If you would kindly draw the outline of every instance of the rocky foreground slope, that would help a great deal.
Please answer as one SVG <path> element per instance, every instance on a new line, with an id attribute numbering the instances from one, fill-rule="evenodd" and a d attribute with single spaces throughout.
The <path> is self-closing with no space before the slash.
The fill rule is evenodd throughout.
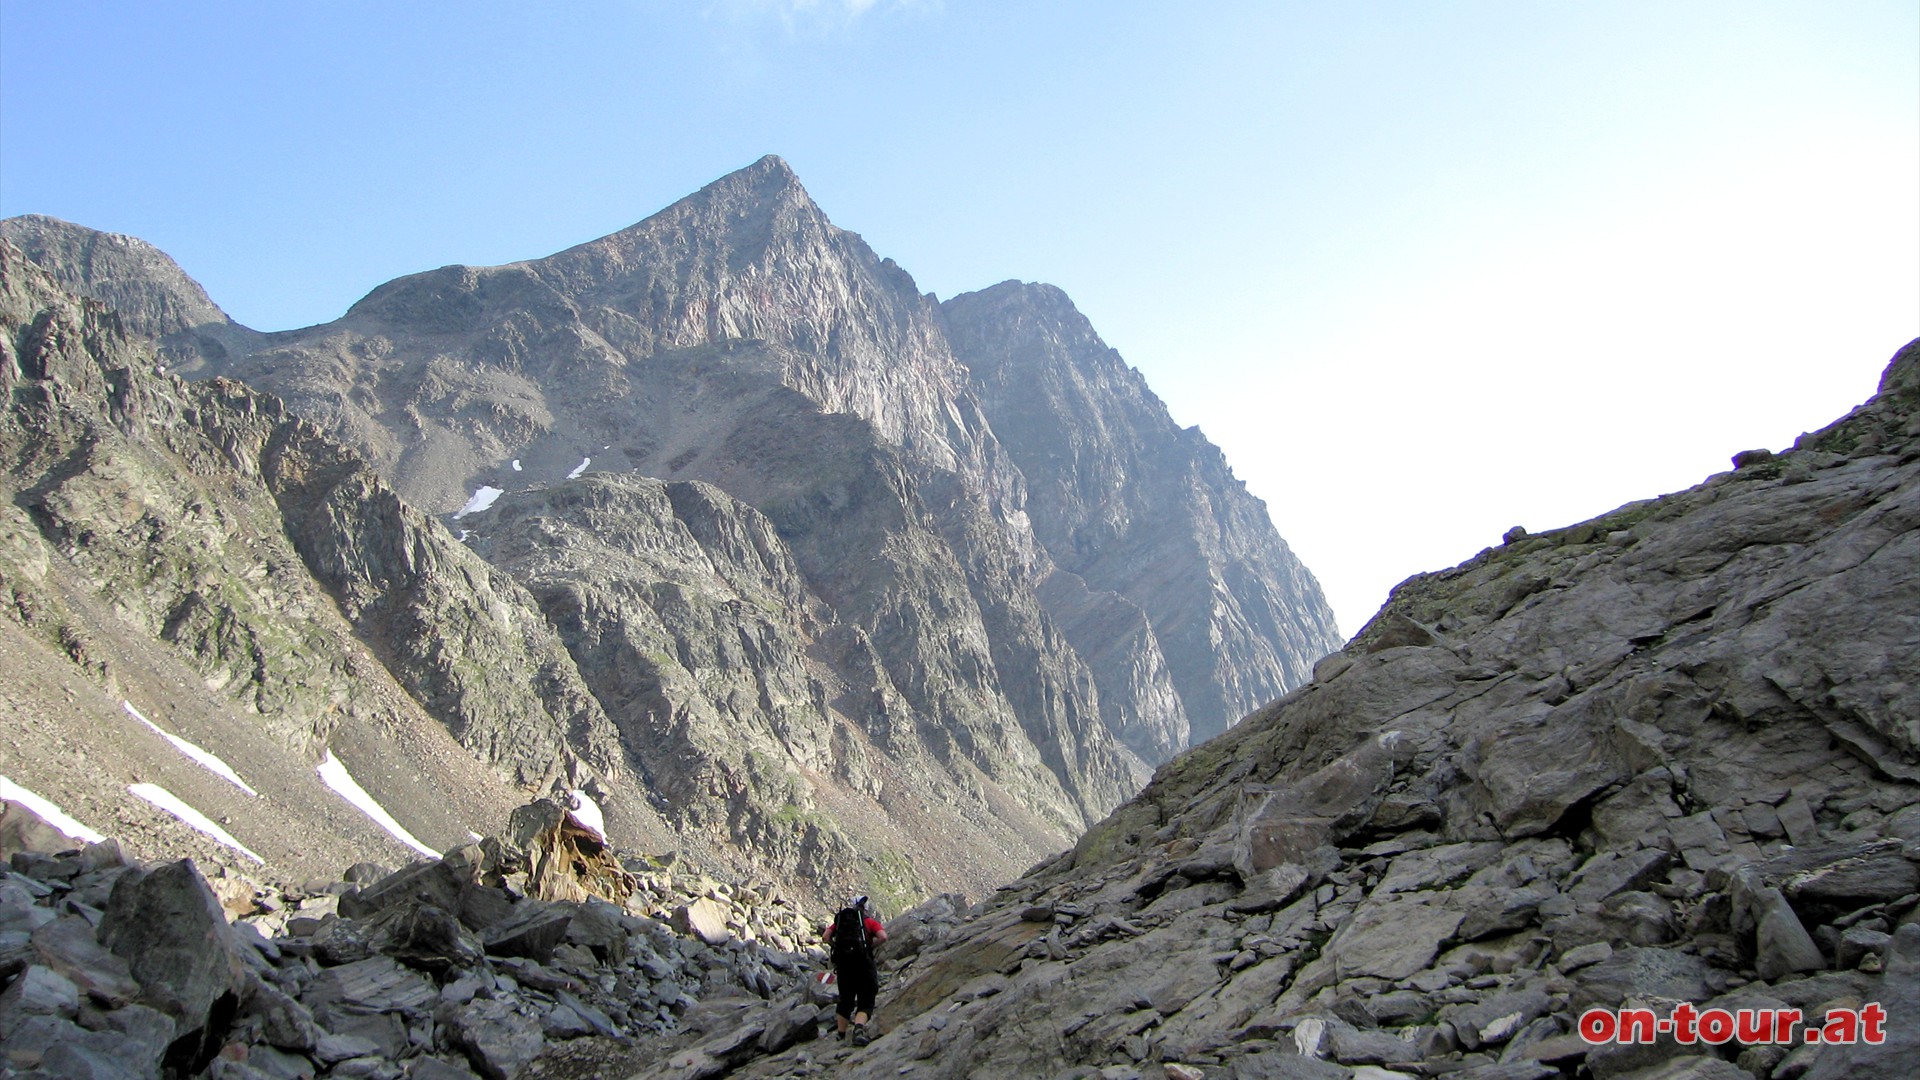
<path id="1" fill-rule="evenodd" d="M 471 706 L 448 726 L 489 767 L 530 783 L 573 755 L 588 760 L 608 796 L 630 775 L 677 842 L 742 874 L 760 871 L 822 895 L 859 887 L 903 902 L 937 888 L 988 888 L 1064 845 L 1138 789 L 1154 765 L 1300 681 L 1339 640 L 1330 609 L 1265 514 L 1196 429 L 1183 430 L 1055 289 L 1009 285 L 941 304 L 818 209 L 783 162 L 769 156 L 625 230 L 545 258 L 498 267 L 448 267 L 387 282 L 331 324 L 264 336 L 233 324 L 173 262 L 149 246 L 42 217 L 0 221 L 0 231 L 73 291 L 121 305 L 122 324 L 156 349 L 151 368 L 241 380 L 359 456 L 389 489 L 374 516 L 325 470 L 279 500 L 309 540 L 301 549 L 375 653 L 436 669 L 402 681 L 432 714 L 454 693 Z M 527 724 L 477 720 L 495 690 L 529 666 L 437 619 L 493 609 L 496 597 L 513 613 L 491 626 L 545 625 L 563 651 Z M 441 534 L 418 531 L 448 592 L 435 608 L 381 593 L 409 570 L 386 561 L 409 546 L 392 528 L 420 529 L 408 505 L 434 513 L 465 550 L 441 558 Z M 482 597 L 459 599 L 460 577 L 485 584 Z"/>
<path id="2" fill-rule="evenodd" d="M 916 943 L 883 991 L 882 1038 L 861 1051 L 807 1049 L 728 1065 L 736 1076 L 1383 1078 L 1405 1075 L 1538 1080 L 1561 1075 L 1713 1080 L 1908 1077 L 1920 1048 L 1920 484 L 1920 341 L 1897 356 L 1869 404 L 1777 455 L 1752 451 L 1703 485 L 1542 536 L 1521 532 L 1458 568 L 1409 580 L 1346 650 L 1319 663 L 1313 681 L 1161 769 L 1149 787 L 1060 856 Z M 1886 1008 L 1884 1045 L 1587 1045 L 1573 1028 L 1588 1007 L 1646 1006 L 1663 1014 L 1682 1001 L 1700 1007 Z M 690 1058 L 641 1075 L 684 1078 L 726 1073 Z"/>

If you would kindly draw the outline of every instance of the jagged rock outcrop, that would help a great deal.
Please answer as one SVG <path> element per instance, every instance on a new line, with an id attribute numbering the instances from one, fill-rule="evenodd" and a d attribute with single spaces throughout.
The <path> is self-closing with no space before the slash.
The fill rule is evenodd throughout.
<path id="1" fill-rule="evenodd" d="M 262 459 L 299 553 L 409 693 L 435 710 L 467 746 L 536 787 L 575 755 L 599 776 L 632 771 L 670 826 L 711 851 L 732 851 L 822 888 L 917 894 L 929 883 L 980 889 L 1057 849 L 1139 787 L 1153 762 L 1299 680 L 1336 639 L 1320 593 L 1204 438 L 1175 429 L 1151 394 L 1078 323 L 1054 334 L 1071 347 L 1041 359 L 1076 389 L 1047 399 L 1062 426 L 1091 426 L 1082 449 L 1121 458 L 1140 490 L 1096 521 L 1070 506 L 1111 475 L 1044 473 L 1047 513 L 1036 517 L 1025 468 L 1041 469 L 1031 414 L 1007 413 L 1025 460 L 1002 442 L 985 401 L 1020 393 L 1006 357 L 1026 351 L 1027 322 L 967 303 L 945 308 L 819 210 L 784 163 L 770 156 L 630 228 L 543 259 L 492 268 L 448 267 L 384 284 L 331 324 L 266 336 L 232 328 L 170 261 L 148 247 L 43 218 L 9 223 L 73 288 L 137 305 L 129 325 L 157 337 L 175 366 L 256 386 L 372 464 L 391 492 L 343 461 Z M 514 579 L 567 650 L 496 666 L 485 659 L 529 626 Z M 441 550 L 410 504 L 435 513 L 501 572 L 480 570 Z M 952 345 L 961 326 L 979 357 L 963 362 Z M 1060 297 L 1046 316 L 1062 326 L 1078 318 Z M 508 706 L 512 683 L 536 690 Z"/>
<path id="2" fill-rule="evenodd" d="M 1152 784 L 1055 861 L 1002 889 L 906 961 L 883 992 L 880 1039 L 861 1051 L 796 1050 L 738 1068 L 731 1076 L 1378 1077 L 1895 1077 L 1909 1075 L 1920 1027 L 1894 1017 L 1920 986 L 1920 746 L 1913 736 L 1920 641 L 1906 612 L 1920 610 L 1920 341 L 1898 354 L 1871 402 L 1781 454 L 1751 453 L 1702 485 L 1547 534 L 1518 535 L 1457 568 L 1408 580 L 1347 649 L 1320 662 L 1313 681 L 1161 769 Z M 1885 1042 L 1832 1045 L 1761 1038 L 1590 1044 L 1574 1028 L 1584 1010 L 1632 1005 L 1664 1015 L 1683 1002 L 1697 1009 L 1796 1008 L 1816 1027 L 1835 1009 L 1885 1008 Z"/>
<path id="3" fill-rule="evenodd" d="M 1082 656 L 1096 657 L 1103 705 L 1125 710 L 1110 722 L 1145 759 L 1155 762 L 1212 737 L 1254 708 L 1306 680 L 1312 663 L 1341 641 L 1334 617 L 1311 576 L 1274 530 L 1263 505 L 1234 478 L 1221 453 L 1194 428 L 1180 429 L 1140 375 L 1104 344 L 1063 292 L 1050 286 L 1008 282 L 946 301 L 940 306 L 957 356 L 969 367 L 992 427 L 1027 481 L 1027 509 L 1035 534 L 1056 563 L 1055 579 L 1042 593 Z"/>

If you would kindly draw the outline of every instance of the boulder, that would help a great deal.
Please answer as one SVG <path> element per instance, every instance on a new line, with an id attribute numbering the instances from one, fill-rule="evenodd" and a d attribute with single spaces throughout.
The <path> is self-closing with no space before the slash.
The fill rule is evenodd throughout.
<path id="1" fill-rule="evenodd" d="M 485 952 L 495 956 L 523 957 L 543 963 L 551 957 L 554 949 L 564 940 L 572 921 L 572 912 L 562 906 L 523 901 L 507 919 L 489 928 L 482 936 Z"/>
<path id="2" fill-rule="evenodd" d="M 441 1009 L 437 1018 L 446 1031 L 449 1043 L 463 1052 L 476 1071 L 489 1080 L 513 1080 L 546 1048 L 539 1022 L 518 1012 L 506 1001 L 486 1000 Z"/>
<path id="3" fill-rule="evenodd" d="M 1756 916 L 1756 969 L 1762 979 L 1775 980 L 1792 973 L 1820 970 L 1828 966 L 1819 949 L 1780 890 L 1764 886 L 1755 894 Z"/>
<path id="4" fill-rule="evenodd" d="M 727 910 L 718 903 L 707 897 L 700 897 L 690 903 L 677 906 L 672 912 L 672 924 L 681 932 L 697 938 L 709 945 L 722 946 L 734 936 L 727 925 Z"/>
<path id="5" fill-rule="evenodd" d="M 190 860 L 180 860 L 147 872 L 128 871 L 117 880 L 98 929 L 98 941 L 126 961 L 142 992 L 142 1001 L 173 1017 L 183 1034 L 205 1029 L 211 1020 L 222 1024 L 238 1003 L 246 970 L 239 945 L 211 889 Z M 214 1016 L 216 1004 L 226 1016 Z M 220 1033 L 208 1031 L 205 1037 L 214 1039 Z"/>

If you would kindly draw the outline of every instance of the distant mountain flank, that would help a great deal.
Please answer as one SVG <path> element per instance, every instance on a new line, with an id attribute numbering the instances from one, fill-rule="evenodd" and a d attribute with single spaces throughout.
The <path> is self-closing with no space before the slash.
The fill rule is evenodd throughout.
<path id="1" fill-rule="evenodd" d="M 1138 789 L 1155 765 L 1308 678 L 1314 661 L 1341 643 L 1319 588 L 1210 442 L 1183 428 L 1056 288 L 1009 283 L 940 303 L 817 208 L 784 161 L 768 156 L 629 228 L 541 259 L 494 267 L 447 266 L 382 284 L 333 323 L 267 335 L 233 324 L 169 258 L 146 244 L 39 217 L 0 221 L 0 233 L 67 288 L 114 306 L 126 330 L 153 343 L 156 364 L 194 379 L 230 378 L 267 393 L 371 467 L 395 502 L 377 527 L 360 498 L 336 494 L 287 508 L 312 535 L 302 555 L 383 663 L 427 651 L 443 673 L 405 683 L 430 712 L 467 669 L 506 661 L 472 643 L 470 625 L 493 601 L 453 598 L 468 570 L 447 577 L 448 608 L 396 607 L 383 588 L 409 568 L 390 529 L 419 506 L 448 538 L 524 590 L 531 618 L 562 650 L 555 673 L 585 694 L 571 715 L 480 737 L 470 722 L 436 714 L 473 752 L 509 777 L 551 773 L 540 763 L 593 746 L 596 775 L 624 778 L 691 852 L 824 891 L 857 885 L 906 897 L 933 887 L 986 888 L 1063 845 Z"/>

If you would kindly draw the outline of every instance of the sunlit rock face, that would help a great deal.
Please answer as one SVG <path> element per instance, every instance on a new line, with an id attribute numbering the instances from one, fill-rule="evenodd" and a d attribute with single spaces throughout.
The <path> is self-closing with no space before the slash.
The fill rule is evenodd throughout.
<path id="1" fill-rule="evenodd" d="M 570 753 L 634 780 L 643 802 L 690 851 L 831 894 L 849 886 L 906 900 L 936 886 L 983 890 L 1059 849 L 1138 789 L 1158 762 L 1297 683 L 1338 640 L 1320 591 L 1204 437 L 1181 430 L 1054 289 L 1002 287 L 942 305 L 821 212 L 783 162 L 770 156 L 629 228 L 542 259 L 496 267 L 445 267 L 381 285 L 334 323 L 264 336 L 234 325 L 159 251 L 45 218 L 3 223 L 68 287 L 131 306 L 125 327 L 158 343 L 160 362 L 196 378 L 221 375 L 260 389 L 372 467 L 343 487 L 345 468 L 290 470 L 291 509 L 322 576 L 353 620 L 446 645 L 395 644 L 419 669 L 405 685 L 427 702 L 485 685 L 495 665 L 462 666 L 468 630 L 438 615 L 489 612 L 490 625 L 550 633 L 563 651 L 557 703 L 539 725 L 449 722 L 479 754 L 558 784 Z M 426 595 L 366 585 L 409 580 L 406 533 L 429 519 L 489 566 L 479 597 Z M 1035 408 L 1050 409 L 1082 459 L 1076 468 L 1051 466 Z M 1134 488 L 1120 505 L 1101 504 L 1097 488 L 1122 478 Z M 1071 388 L 1010 407 L 1035 386 Z M 500 580 L 522 591 L 503 609 Z M 1059 348 L 1034 351 L 1035 331 Z"/>

